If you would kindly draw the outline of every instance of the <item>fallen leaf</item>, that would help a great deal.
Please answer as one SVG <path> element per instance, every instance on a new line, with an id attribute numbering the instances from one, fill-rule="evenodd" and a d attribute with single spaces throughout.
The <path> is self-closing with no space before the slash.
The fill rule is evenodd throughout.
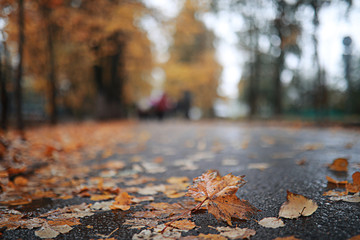
<path id="1" fill-rule="evenodd" d="M 287 159 L 293 158 L 295 153 L 291 152 L 286 152 L 284 153 L 276 153 L 271 155 L 271 158 L 276 159 L 285 159 L 289 158 Z"/>
<path id="2" fill-rule="evenodd" d="M 266 217 L 268 218 L 264 218 L 258 222 L 261 226 L 268 228 L 274 228 L 283 227 L 285 226 L 284 222 L 280 219 L 275 217 Z"/>
<path id="3" fill-rule="evenodd" d="M 347 192 L 342 192 L 331 190 L 328 191 L 324 193 L 323 192 L 323 196 L 343 196 L 347 194 Z"/>
<path id="4" fill-rule="evenodd" d="M 348 169 L 348 160 L 345 158 L 338 158 L 334 160 L 332 164 L 328 165 L 329 168 L 334 171 L 347 171 Z"/>
<path id="5" fill-rule="evenodd" d="M 360 235 L 356 235 L 356 236 L 351 237 L 349 240 L 360 240 Z"/>
<path id="6" fill-rule="evenodd" d="M 122 224 L 127 225 L 131 225 L 127 228 L 138 229 L 139 229 L 147 227 L 147 228 L 149 227 L 153 228 L 157 226 L 158 225 L 158 221 L 157 220 L 149 219 L 142 219 L 134 218 L 132 219 L 126 219 L 124 223 Z"/>
<path id="7" fill-rule="evenodd" d="M 115 201 L 110 207 L 110 209 L 114 210 L 119 209 L 125 211 L 126 211 L 130 209 L 130 207 L 132 196 L 131 196 L 126 192 L 122 192 L 117 196 L 115 197 Z"/>
<path id="8" fill-rule="evenodd" d="M 290 219 L 294 218 L 297 218 L 301 216 L 309 216 L 313 214 L 317 209 L 318 205 L 310 199 L 307 198 L 299 194 L 297 194 L 287 191 L 287 201 L 280 206 L 279 217 L 290 218 Z"/>
<path id="9" fill-rule="evenodd" d="M 360 172 L 356 172 L 352 175 L 353 183 L 349 183 L 348 185 L 346 185 L 347 192 L 348 191 L 352 193 L 355 193 L 360 191 Z"/>
<path id="10" fill-rule="evenodd" d="M 171 177 L 166 180 L 168 183 L 173 184 L 181 184 L 189 182 L 189 178 L 184 176 L 185 177 Z"/>
<path id="11" fill-rule="evenodd" d="M 225 237 L 218 234 L 205 234 L 201 233 L 197 236 L 188 236 L 180 238 L 183 240 L 225 240 L 229 239 Z"/>
<path id="12" fill-rule="evenodd" d="M 145 211 L 140 211 L 133 213 L 133 216 L 138 218 L 165 219 L 172 218 L 183 213 L 183 212 L 191 210 L 195 205 L 196 207 L 196 202 L 192 201 L 182 201 L 180 202 L 171 204 L 165 202 L 151 203 L 143 207 L 149 210 Z M 185 218 L 190 217 L 190 211 L 189 214 L 182 216 Z"/>
<path id="13" fill-rule="evenodd" d="M 208 201 L 207 207 L 208 211 L 218 219 L 226 221 L 230 225 L 232 225 L 231 220 L 232 217 L 246 220 L 259 210 L 254 207 L 246 200 L 241 200 L 235 195 L 238 189 L 246 183 L 243 177 L 228 174 L 222 178 L 216 171 L 209 171 L 193 180 L 194 184 L 190 186 L 186 195 L 194 198 L 195 199 L 203 197 Z"/>
<path id="14" fill-rule="evenodd" d="M 79 219 L 73 218 L 69 218 L 71 219 L 58 219 L 50 220 L 49 219 L 48 224 L 53 227 L 54 226 L 58 226 L 65 225 L 72 226 L 81 224 Z"/>
<path id="15" fill-rule="evenodd" d="M 170 191 L 166 191 L 164 192 L 167 197 L 170 198 L 179 198 L 185 196 L 186 193 L 184 192 L 179 192 L 175 190 L 168 190 Z"/>
<path id="16" fill-rule="evenodd" d="M 64 234 L 72 230 L 72 229 L 73 228 L 68 225 L 57 225 L 55 226 L 51 226 L 52 229 L 60 233 Z"/>
<path id="17" fill-rule="evenodd" d="M 183 220 L 176 221 L 170 224 L 172 225 L 169 226 L 182 230 L 190 230 L 195 228 L 196 227 L 195 223 L 189 220 L 185 219 Z"/>
<path id="18" fill-rule="evenodd" d="M 113 199 L 114 197 L 114 195 L 110 194 L 93 194 L 92 196 L 91 194 L 90 200 L 95 201 L 100 201 L 104 200 Z"/>
<path id="19" fill-rule="evenodd" d="M 326 176 L 326 178 L 328 182 L 328 183 L 333 184 L 334 184 L 338 187 L 345 187 L 348 183 L 348 181 L 338 181 L 328 176 Z"/>
<path id="20" fill-rule="evenodd" d="M 344 147 L 347 149 L 351 149 L 353 147 L 354 143 L 353 142 L 350 142 L 346 143 Z"/>
<path id="21" fill-rule="evenodd" d="M 131 202 L 134 203 L 138 203 L 146 201 L 154 201 L 154 197 L 150 196 L 144 196 L 140 197 L 136 197 L 132 198 Z"/>
<path id="22" fill-rule="evenodd" d="M 20 186 L 26 186 L 28 183 L 28 179 L 27 179 L 22 176 L 19 176 L 14 179 L 14 184 Z"/>
<path id="23" fill-rule="evenodd" d="M 222 161 L 222 165 L 227 166 L 235 166 L 239 165 L 239 161 L 235 159 L 225 159 Z"/>
<path id="24" fill-rule="evenodd" d="M 97 202 L 93 204 L 90 208 L 92 209 L 90 210 L 96 210 L 109 211 L 111 210 L 110 207 L 114 202 L 115 201 L 104 201 L 100 202 Z"/>
<path id="25" fill-rule="evenodd" d="M 163 157 L 159 156 L 157 158 L 156 156 L 153 160 L 154 163 L 162 163 L 164 161 Z"/>
<path id="26" fill-rule="evenodd" d="M 322 148 L 323 148 L 323 144 L 319 143 L 314 143 L 312 144 L 307 144 L 302 147 L 302 150 L 307 151 L 311 151 L 318 150 Z"/>
<path id="27" fill-rule="evenodd" d="M 278 237 L 273 240 L 302 240 L 298 238 L 297 238 L 294 236 L 290 236 L 286 237 Z"/>
<path id="28" fill-rule="evenodd" d="M 341 201 L 357 203 L 360 202 L 360 192 L 355 193 L 357 194 L 352 195 L 338 196 L 330 197 L 330 200 L 335 201 Z"/>
<path id="29" fill-rule="evenodd" d="M 240 228 L 220 227 L 215 228 L 220 232 L 220 235 L 224 236 L 231 239 L 250 239 L 250 237 L 255 235 L 256 233 L 256 231 L 252 229 L 244 228 Z"/>
<path id="30" fill-rule="evenodd" d="M 156 178 L 150 177 L 137 177 L 136 179 L 130 180 L 125 182 L 125 184 L 129 186 L 134 185 L 138 185 L 143 184 L 149 182 L 156 181 Z"/>
<path id="31" fill-rule="evenodd" d="M 4 205 L 8 205 L 15 206 L 28 204 L 32 202 L 32 199 L 30 198 L 21 198 L 19 199 L 12 200 L 6 201 L 4 201 L 0 202 L 0 204 Z"/>
<path id="32" fill-rule="evenodd" d="M 49 239 L 57 237 L 57 236 L 61 233 L 51 228 L 49 225 L 45 224 L 40 230 L 36 231 L 35 230 L 35 235 L 41 238 L 44 238 Z"/>
<path id="33" fill-rule="evenodd" d="M 248 165 L 248 169 L 257 169 L 263 171 L 271 166 L 269 165 L 271 164 L 265 163 L 253 163 Z"/>
<path id="34" fill-rule="evenodd" d="M 307 162 L 307 161 L 304 157 L 303 159 L 296 161 L 296 164 L 300 166 L 302 166 L 306 164 Z"/>

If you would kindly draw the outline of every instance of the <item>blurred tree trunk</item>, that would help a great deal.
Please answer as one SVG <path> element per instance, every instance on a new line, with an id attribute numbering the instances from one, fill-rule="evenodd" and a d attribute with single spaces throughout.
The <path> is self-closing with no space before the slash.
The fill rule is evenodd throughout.
<path id="1" fill-rule="evenodd" d="M 284 52 L 285 51 L 281 50 L 280 55 L 277 59 L 276 64 L 274 80 L 274 98 L 273 102 L 274 112 L 275 116 L 281 116 L 283 112 L 283 106 L 282 108 L 283 103 L 282 98 L 282 89 L 281 74 L 284 68 Z"/>
<path id="2" fill-rule="evenodd" d="M 324 113 L 324 111 L 327 107 L 328 103 L 327 94 L 327 89 L 325 77 L 325 72 L 321 67 L 318 52 L 318 41 L 317 34 L 319 23 L 319 19 L 318 14 L 322 4 L 315 0 L 313 0 L 310 5 L 313 9 L 314 13 L 313 21 L 314 29 L 313 37 L 312 35 L 314 50 L 314 60 L 316 67 L 316 74 L 314 84 L 314 106 L 318 114 L 322 117 Z"/>
<path id="3" fill-rule="evenodd" d="M 251 20 L 250 24 L 252 25 L 249 32 L 251 40 L 251 41 L 254 45 L 252 48 L 252 55 L 253 61 L 251 65 L 251 73 L 249 81 L 249 96 L 248 103 L 250 108 L 249 115 L 250 118 L 254 117 L 257 113 L 258 107 L 259 82 L 261 67 L 261 58 L 259 50 L 258 41 L 258 30 L 254 23 Z"/>
<path id="4" fill-rule="evenodd" d="M 23 72 L 23 53 L 25 37 L 24 32 L 24 0 L 18 0 L 18 26 L 19 32 L 18 47 L 18 53 L 19 59 L 17 73 L 15 80 L 15 106 L 16 122 L 16 126 L 19 133 L 23 139 L 25 138 L 24 133 L 24 124 L 22 112 L 22 87 L 21 87 Z"/>
<path id="5" fill-rule="evenodd" d="M 0 84 L 1 104 L 1 129 L 6 132 L 8 125 L 8 97 L 6 88 L 7 76 L 7 70 L 6 51 L 6 46 L 4 42 L 2 51 L 0 48 Z"/>
<path id="6" fill-rule="evenodd" d="M 284 36 L 283 32 L 285 29 L 284 23 L 285 11 L 284 6 L 285 8 L 285 3 L 283 0 L 281 1 L 277 1 L 277 12 L 278 16 L 277 17 L 274 21 L 274 25 L 276 29 L 278 37 L 279 37 L 280 41 L 280 54 L 276 60 L 276 63 L 274 79 L 274 95 L 273 104 L 274 112 L 275 116 L 280 116 L 282 113 L 282 87 L 281 76 L 282 72 L 284 69 L 284 58 L 285 54 L 284 43 Z"/>
<path id="7" fill-rule="evenodd" d="M 49 63 L 50 70 L 49 75 L 49 105 L 50 123 L 52 124 L 56 124 L 57 122 L 57 114 L 56 93 L 56 59 L 54 51 L 53 38 L 53 25 L 52 23 L 48 23 L 47 28 L 47 41 L 48 45 Z"/>
<path id="8" fill-rule="evenodd" d="M 104 51 L 102 48 L 103 43 L 93 47 L 96 58 L 96 63 L 93 67 L 95 85 L 97 89 L 97 99 L 96 114 L 99 119 L 105 119 L 123 117 L 126 113 L 124 106 L 124 96 L 123 91 L 125 79 L 124 72 L 125 72 L 124 59 L 124 51 L 125 45 L 120 38 L 121 33 L 116 33 L 108 38 L 106 44 L 110 44 L 113 48 L 111 53 L 103 56 L 102 51 Z"/>
<path id="9" fill-rule="evenodd" d="M 55 25 L 52 20 L 52 13 L 53 9 L 49 6 L 49 2 L 44 2 L 41 6 L 41 10 L 43 19 L 45 26 L 47 46 L 48 68 L 48 92 L 47 90 L 48 98 L 48 108 L 49 114 L 50 120 L 49 118 L 51 124 L 56 124 L 58 119 L 57 118 L 56 90 L 57 89 L 56 84 L 56 59 L 54 45 Z"/>
<path id="10" fill-rule="evenodd" d="M 250 118 L 255 116 L 257 114 L 258 106 L 258 101 L 259 85 L 259 81 L 261 64 L 260 55 L 258 52 L 254 52 L 254 61 L 252 64 L 251 69 L 252 67 L 249 86 L 249 99 L 250 113 L 249 111 Z"/>

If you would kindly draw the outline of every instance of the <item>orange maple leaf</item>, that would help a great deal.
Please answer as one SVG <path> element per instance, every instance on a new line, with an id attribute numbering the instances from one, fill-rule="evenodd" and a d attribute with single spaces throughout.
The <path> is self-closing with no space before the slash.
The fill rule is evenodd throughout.
<path id="1" fill-rule="evenodd" d="M 218 219 L 226 221 L 230 225 L 232 225 L 231 220 L 232 217 L 246 220 L 259 210 L 252 206 L 248 201 L 239 199 L 235 194 L 239 188 L 243 186 L 246 182 L 243 178 L 245 176 L 235 176 L 231 174 L 221 177 L 217 172 L 209 171 L 194 179 L 194 184 L 190 186 L 186 195 L 195 198 L 204 198 L 203 202 L 208 201 L 207 207 L 208 211 Z"/>
<path id="2" fill-rule="evenodd" d="M 239 199 L 236 195 L 237 190 L 245 184 L 244 176 L 236 176 L 229 174 L 223 177 L 216 171 L 210 170 L 198 177 L 193 179 L 193 185 L 189 187 L 186 196 L 190 196 L 197 200 L 202 201 L 195 207 L 185 212 L 176 218 L 179 219 L 190 212 L 198 210 L 206 201 L 208 201 L 207 206 L 208 212 L 215 216 L 219 220 L 223 220 L 232 226 L 231 217 L 246 220 L 258 211 L 260 211 L 250 204 L 248 201 Z M 165 229 L 177 220 L 175 219 L 167 223 L 164 229 L 160 232 L 163 233 Z"/>

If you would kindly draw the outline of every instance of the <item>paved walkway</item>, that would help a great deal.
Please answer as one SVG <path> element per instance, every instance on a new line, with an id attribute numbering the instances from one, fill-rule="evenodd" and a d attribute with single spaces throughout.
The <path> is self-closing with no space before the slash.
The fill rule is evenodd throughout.
<path id="1" fill-rule="evenodd" d="M 278 237 L 294 236 L 300 239 L 347 239 L 360 234 L 360 204 L 341 201 L 332 201 L 322 194 L 329 190 L 326 175 L 338 180 L 352 181 L 351 177 L 353 173 L 360 170 L 360 131 L 356 130 L 289 126 L 262 126 L 258 124 L 252 124 L 221 122 L 199 122 L 165 121 L 161 122 L 144 122 L 132 124 L 126 131 L 115 128 L 111 131 L 115 134 L 127 134 L 130 140 L 114 144 L 110 150 L 100 149 L 91 156 L 84 163 L 90 170 L 79 174 L 79 178 L 88 179 L 80 184 L 89 188 L 70 192 L 74 197 L 61 199 L 48 197 L 37 200 L 27 205 L 11 207 L 25 215 L 21 219 L 41 218 L 49 220 L 50 211 L 78 204 L 83 204 L 79 209 L 83 216 L 73 215 L 80 223 L 71 226 L 72 230 L 63 233 L 59 230 L 56 239 L 96 239 L 103 238 L 128 239 L 146 237 L 156 239 L 160 236 L 153 232 L 152 224 L 158 225 L 162 223 L 158 218 L 155 222 L 140 221 L 135 212 L 143 212 L 148 204 L 152 202 L 178 203 L 191 198 L 183 196 L 181 189 L 173 189 L 172 193 L 163 189 L 164 185 L 169 185 L 169 177 L 187 177 L 190 181 L 210 169 L 218 170 L 221 175 L 231 173 L 235 175 L 245 175 L 247 184 L 238 191 L 237 196 L 248 201 L 261 211 L 249 221 L 233 221 L 233 227 L 254 229 L 257 233 L 250 239 L 274 239 Z M 277 217 L 281 206 L 286 200 L 286 190 L 308 197 L 317 203 L 319 207 L 311 216 L 294 219 L 283 219 L 285 226 L 273 229 L 260 226 L 257 222 L 265 217 Z M 136 198 L 147 196 L 154 199 L 131 205 L 130 211 L 108 210 L 104 204 L 107 200 L 91 198 L 94 194 L 90 186 L 102 191 L 109 185 L 114 189 L 118 187 Z M 190 219 L 196 224 L 196 228 L 181 232 L 182 238 L 204 234 L 219 234 L 215 227 L 228 226 L 225 222 L 218 221 L 204 210 L 192 215 Z M 2 238 L 7 239 L 38 239 L 34 233 L 40 229 L 35 227 L 34 229 L 20 228 L 13 230 L 2 229 Z M 347 158 L 349 163 L 348 172 L 333 172 L 326 166 L 339 157 Z M 97 202 L 104 205 L 93 208 Z M 9 207 L 3 206 L 0 210 L 5 211 Z M 178 194 L 179 198 L 175 198 L 172 194 Z M 115 161 L 123 163 L 116 166 Z M 67 211 L 74 214 L 74 209 Z M 96 167 L 102 164 L 104 168 Z"/>

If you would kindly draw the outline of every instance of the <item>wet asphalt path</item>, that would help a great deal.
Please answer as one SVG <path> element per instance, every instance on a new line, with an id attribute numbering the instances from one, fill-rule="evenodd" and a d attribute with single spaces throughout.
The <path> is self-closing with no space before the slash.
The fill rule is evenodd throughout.
<path id="1" fill-rule="evenodd" d="M 144 148 L 135 154 L 142 159 L 151 161 L 155 158 L 162 157 L 163 161 L 160 166 L 167 170 L 157 173 L 144 172 L 140 174 L 157 178 L 160 183 L 173 176 L 187 176 L 190 180 L 200 175 L 209 169 L 216 169 L 223 175 L 229 173 L 246 176 L 247 184 L 236 193 L 240 198 L 245 199 L 261 211 L 253 219 L 260 220 L 265 217 L 277 217 L 280 206 L 286 200 L 286 190 L 311 198 L 320 206 L 312 216 L 295 219 L 283 219 L 285 227 L 274 229 L 261 227 L 256 221 L 236 221 L 235 226 L 254 229 L 257 234 L 250 239 L 273 239 L 277 237 L 295 236 L 300 239 L 347 239 L 360 233 L 360 203 L 334 202 L 322 194 L 329 189 L 325 176 L 329 176 L 339 180 L 351 180 L 351 176 L 355 171 L 359 171 L 360 155 L 360 131 L 352 129 L 304 127 L 294 126 L 275 126 L 255 124 L 220 122 L 176 122 L 166 121 L 162 123 L 156 122 L 144 122 L 137 124 L 134 128 L 135 133 L 144 138 L 149 138 Z M 92 216 L 82 218 L 81 223 L 68 233 L 59 235 L 56 239 L 95 239 L 100 238 L 98 234 L 107 234 L 114 229 L 119 228 L 111 237 L 118 239 L 131 239 L 135 233 L 139 233 L 142 229 L 130 229 L 122 223 L 131 216 L 131 211 L 142 210 L 140 205 L 126 212 L 116 211 L 108 211 L 98 212 Z M 182 234 L 182 236 L 214 233 L 218 233 L 211 226 L 227 226 L 225 222 L 220 222 L 205 211 L 193 215 L 192 219 L 198 227 Z M 56 200 L 46 199 L 34 203 L 22 211 L 33 212 L 43 212 L 60 207 L 92 201 L 85 198 L 76 197 L 68 200 Z M 3 232 L 3 239 L 35 239 L 34 230 L 20 229 Z M 349 159 L 349 171 L 340 173 L 331 171 L 325 166 L 341 156 Z M 125 162 L 130 170 L 134 153 L 115 156 Z M 169 199 L 160 193 L 154 196 L 156 202 L 176 202 L 176 199 Z M 88 161 L 105 161 L 109 159 L 98 159 Z M 303 159 L 302 166 L 296 163 Z M 91 229 L 85 227 L 92 224 Z"/>

